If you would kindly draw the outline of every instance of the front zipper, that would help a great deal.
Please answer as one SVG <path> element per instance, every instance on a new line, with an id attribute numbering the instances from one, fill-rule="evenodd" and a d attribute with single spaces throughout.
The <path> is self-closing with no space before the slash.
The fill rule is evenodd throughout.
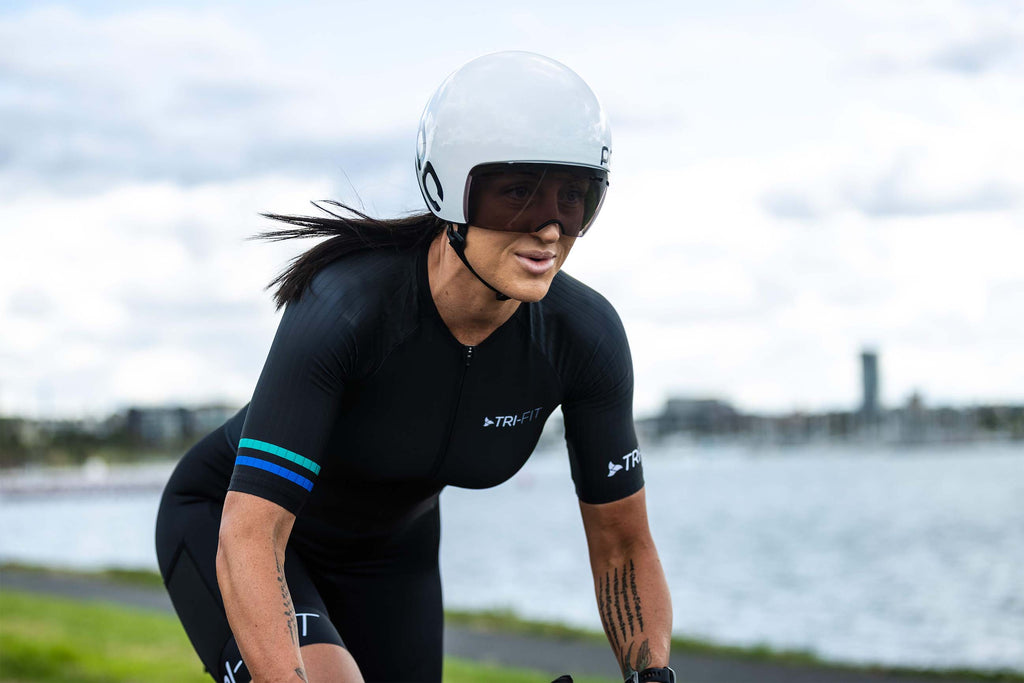
<path id="1" fill-rule="evenodd" d="M 431 477 L 436 477 L 442 466 L 449 448 L 456 420 L 461 402 L 463 388 L 466 374 L 471 363 L 473 357 L 475 346 L 468 346 L 464 345 L 462 353 L 463 362 L 461 367 L 456 401 L 454 408 L 451 414 L 445 438 L 438 454 L 431 472 Z"/>

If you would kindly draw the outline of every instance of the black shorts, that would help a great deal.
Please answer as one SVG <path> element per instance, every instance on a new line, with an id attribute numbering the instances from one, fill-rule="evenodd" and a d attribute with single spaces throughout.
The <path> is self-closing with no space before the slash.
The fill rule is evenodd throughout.
<path id="1" fill-rule="evenodd" d="M 379 681 L 441 681 L 443 654 L 443 614 L 437 554 L 439 542 L 439 514 L 436 506 L 393 537 L 358 540 L 342 547 L 310 552 L 303 550 L 305 541 L 293 538 L 286 549 L 285 574 L 295 608 L 300 644 L 335 643 L 350 651 L 367 683 Z M 159 566 L 173 605 L 202 663 L 217 682 L 250 680 L 229 627 L 217 582 L 215 565 L 222 501 L 201 493 L 208 484 L 190 480 L 204 469 L 196 460 L 203 450 L 230 448 L 221 430 L 216 430 L 193 448 L 180 461 L 164 490 L 157 518 L 156 543 Z"/>

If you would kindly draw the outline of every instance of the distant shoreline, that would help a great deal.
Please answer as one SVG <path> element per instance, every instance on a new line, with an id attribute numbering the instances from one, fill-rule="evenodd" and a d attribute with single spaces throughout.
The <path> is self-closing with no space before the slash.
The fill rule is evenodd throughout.
<path id="1" fill-rule="evenodd" d="M 110 453 L 102 451 L 91 454 L 82 462 L 0 464 L 0 495 L 16 499 L 54 494 L 95 494 L 148 492 L 161 491 L 181 453 L 147 454 L 132 459 L 123 453 L 111 458 Z M 823 457 L 837 453 L 849 454 L 870 447 L 876 448 L 867 456 L 890 455 L 906 458 L 952 454 L 961 457 L 972 457 L 974 448 L 992 453 L 994 449 L 1012 457 L 1024 457 L 1024 440 L 992 440 L 966 443 L 947 442 L 891 448 L 883 444 L 829 442 L 767 447 L 743 442 L 707 442 L 695 441 L 659 443 L 645 458 L 665 457 L 657 448 L 675 450 L 670 457 L 698 454 L 712 458 L 720 456 L 708 454 L 718 447 L 722 452 L 733 456 L 739 448 L 745 457 L 760 459 L 769 454 L 787 458 L 800 456 Z M 534 455 L 546 456 L 551 451 L 537 450 Z M 823 446 L 827 448 L 824 454 L 819 450 Z"/>

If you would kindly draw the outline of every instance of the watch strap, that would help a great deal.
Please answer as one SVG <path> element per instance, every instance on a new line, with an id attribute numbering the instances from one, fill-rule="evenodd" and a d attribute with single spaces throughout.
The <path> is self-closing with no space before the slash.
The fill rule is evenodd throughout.
<path id="1" fill-rule="evenodd" d="M 625 683 L 676 683 L 675 672 L 669 667 L 651 667 L 638 672 L 634 672 L 626 679 Z"/>

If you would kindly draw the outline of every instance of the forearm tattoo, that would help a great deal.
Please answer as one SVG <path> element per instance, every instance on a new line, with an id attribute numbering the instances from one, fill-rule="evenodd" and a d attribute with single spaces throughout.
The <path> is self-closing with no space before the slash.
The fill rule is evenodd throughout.
<path id="1" fill-rule="evenodd" d="M 632 559 L 629 561 L 630 573 L 630 584 L 632 597 L 635 607 L 636 615 L 639 625 L 640 630 L 643 631 L 643 618 L 641 608 L 639 595 L 637 590 L 634 565 Z"/>
<path id="2" fill-rule="evenodd" d="M 286 617 L 290 636 L 292 641 L 295 646 L 299 646 L 299 641 L 298 637 L 293 605 L 281 562 L 277 552 L 275 549 L 275 559 L 277 571 L 277 579 L 283 603 L 284 611 L 284 616 Z M 306 680 L 301 668 L 295 670 L 302 680 Z"/>
<path id="3" fill-rule="evenodd" d="M 621 649 L 621 645 L 618 634 L 613 621 L 611 609 L 612 609 L 612 602 L 610 588 L 610 577 L 606 574 L 603 578 L 599 577 L 597 594 L 598 598 L 598 605 L 603 627 L 617 653 Z"/>
<path id="4" fill-rule="evenodd" d="M 640 597 L 637 588 L 634 563 L 631 558 L 621 569 L 615 567 L 612 572 L 606 572 L 603 577 L 598 577 L 597 593 L 598 607 L 603 627 L 618 658 L 623 674 L 627 676 L 636 671 L 641 671 L 651 665 L 649 639 L 644 639 L 640 644 L 634 657 L 633 652 L 637 637 L 645 631 Z"/>
<path id="5" fill-rule="evenodd" d="M 299 679 L 304 682 L 309 683 L 305 673 L 303 668 L 299 667 L 294 670 Z"/>
<path id="6" fill-rule="evenodd" d="M 633 643 L 630 643 L 629 651 L 620 659 L 620 668 L 624 676 L 628 676 L 634 672 L 640 672 L 651 666 L 651 658 L 649 644 L 649 640 L 645 639 L 641 644 L 634 661 L 631 661 L 630 656 L 632 652 Z"/>

